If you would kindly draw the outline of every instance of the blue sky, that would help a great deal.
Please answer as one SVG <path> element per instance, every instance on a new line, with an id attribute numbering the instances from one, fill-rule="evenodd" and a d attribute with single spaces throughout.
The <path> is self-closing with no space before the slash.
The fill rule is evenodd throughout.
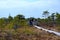
<path id="1" fill-rule="evenodd" d="M 40 17 L 41 19 L 43 11 L 47 10 L 51 13 L 55 12 L 59 12 L 60 14 L 60 0 L 0 0 L 0 18 L 3 17 L 8 17 L 10 12 L 11 17 L 12 16 L 16 16 L 18 14 L 22 14 L 26 16 L 24 17 L 33 17 L 37 18 Z"/>

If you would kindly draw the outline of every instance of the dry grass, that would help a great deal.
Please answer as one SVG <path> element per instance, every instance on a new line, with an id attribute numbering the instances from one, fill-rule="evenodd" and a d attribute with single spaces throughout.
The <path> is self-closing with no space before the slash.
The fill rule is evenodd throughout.
<path id="1" fill-rule="evenodd" d="M 4 29 L 8 31 L 4 31 L 4 30 L 0 32 L 0 40 L 60 40 L 60 37 L 56 36 L 57 35 L 51 34 L 46 32 L 33 27 L 29 27 L 25 26 L 27 27 L 23 27 L 16 29 L 18 30 L 10 29 L 11 30 Z"/>

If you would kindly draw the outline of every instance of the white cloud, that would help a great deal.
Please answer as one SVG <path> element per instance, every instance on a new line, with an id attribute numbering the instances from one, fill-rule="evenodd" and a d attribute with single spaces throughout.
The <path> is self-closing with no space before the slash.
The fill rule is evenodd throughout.
<path id="1" fill-rule="evenodd" d="M 56 2 L 59 3 L 56 1 L 52 0 L 54 1 L 51 0 L 43 0 L 32 2 L 25 1 L 19 0 L 7 0 L 3 1 L 5 0 L 0 0 L 0 8 L 11 8 L 24 7 L 28 7 L 32 6 L 33 7 L 45 7 L 50 6 L 54 4 L 56 4 Z"/>
<path id="2" fill-rule="evenodd" d="M 11 8 L 18 7 L 22 7 L 27 5 L 27 2 L 23 1 L 16 1 L 12 0 L 14 1 L 10 0 L 6 0 L 8 1 L 0 1 L 0 8 Z"/>
<path id="3" fill-rule="evenodd" d="M 21 12 L 22 13 L 25 15 L 29 16 L 33 15 L 32 16 L 36 15 L 34 16 L 38 15 L 41 16 L 41 14 L 40 13 L 45 10 L 49 10 L 48 9 L 53 11 L 54 9 L 54 11 L 59 9 L 60 7 L 59 5 L 60 1 L 58 0 L 40 0 L 31 2 L 32 0 L 30 2 L 26 0 L 0 0 L 0 13 L 3 13 L 2 15 L 5 13 L 7 13 L 8 15 L 9 11 L 12 15 L 14 15 Z M 37 13 L 38 13 L 38 14 L 37 15 Z M 0 16 L 1 16 L 1 15 L 0 14 Z M 4 11 L 4 12 L 3 12 L 3 11 Z"/>

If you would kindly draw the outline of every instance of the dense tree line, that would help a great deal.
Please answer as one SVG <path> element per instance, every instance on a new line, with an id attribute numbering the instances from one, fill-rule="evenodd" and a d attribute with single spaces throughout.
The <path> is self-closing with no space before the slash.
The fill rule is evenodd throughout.
<path id="1" fill-rule="evenodd" d="M 0 28 L 13 28 L 15 26 L 13 25 L 18 25 L 20 27 L 24 26 L 28 26 L 28 21 L 31 19 L 38 19 L 36 20 L 40 23 L 39 24 L 44 26 L 45 25 L 51 26 L 51 24 L 54 26 L 58 26 L 59 25 L 60 27 L 60 14 L 58 12 L 54 13 L 53 12 L 50 16 L 49 14 L 51 14 L 47 11 L 44 11 L 43 14 L 45 18 L 41 19 L 43 18 L 35 18 L 33 17 L 27 18 L 26 19 L 24 15 L 21 15 L 19 14 L 14 17 L 13 17 L 9 15 L 8 18 L 0 18 Z"/>

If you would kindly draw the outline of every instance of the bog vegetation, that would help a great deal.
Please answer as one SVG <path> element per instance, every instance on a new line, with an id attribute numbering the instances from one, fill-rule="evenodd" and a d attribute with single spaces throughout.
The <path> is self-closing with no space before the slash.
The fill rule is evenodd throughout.
<path id="1" fill-rule="evenodd" d="M 30 40 L 40 40 L 40 38 L 43 38 L 44 40 L 46 39 L 44 39 L 44 36 L 45 38 L 49 39 L 47 36 L 47 35 L 43 35 L 43 33 L 41 33 L 39 34 L 39 31 L 37 31 L 38 29 L 36 29 L 33 26 L 31 27 L 28 22 L 30 19 L 36 19 L 38 22 L 39 23 L 39 26 L 46 27 L 46 28 L 50 28 L 51 27 L 51 28 L 54 28 L 57 29 L 58 31 L 60 31 L 60 14 L 57 11 L 56 13 L 53 13 L 51 15 L 49 15 L 50 13 L 48 11 L 45 11 L 43 13 L 44 18 L 34 18 L 35 17 L 25 18 L 25 16 L 24 15 L 19 14 L 14 17 L 13 17 L 10 15 L 8 16 L 8 18 L 3 17 L 3 18 L 0 18 L 0 33 L 1 35 L 0 35 L 0 38 L 1 40 L 10 40 L 11 39 L 11 40 L 27 40 L 30 39 Z M 25 37 L 26 36 L 27 39 L 24 39 Z M 26 36 L 26 33 L 28 36 Z M 13 38 L 16 38 L 16 39 L 13 39 Z M 35 36 L 32 35 L 34 34 Z M 41 36 L 40 34 L 42 34 Z M 29 36 L 29 38 L 27 38 Z M 51 40 L 53 40 L 52 38 Z M 4 34 L 4 33 L 6 33 Z M 21 35 L 19 36 L 19 35 Z M 43 35 L 43 37 L 42 36 Z M 30 37 L 30 36 L 32 36 Z M 38 36 L 36 37 L 36 36 Z M 10 37 L 8 38 L 8 37 Z M 37 37 L 39 37 L 37 38 Z M 11 38 L 9 39 L 9 38 Z M 31 38 L 33 38 L 31 39 Z M 50 35 L 50 34 L 49 34 Z M 25 36 L 24 35 L 25 35 Z M 39 36 L 40 35 L 40 36 Z M 52 35 L 51 35 L 52 36 Z M 8 37 L 7 37 L 8 36 Z M 24 36 L 24 37 L 23 36 Z M 46 36 L 46 37 L 45 36 Z M 6 37 L 6 38 L 5 37 Z M 57 37 L 56 38 L 57 38 Z"/>

